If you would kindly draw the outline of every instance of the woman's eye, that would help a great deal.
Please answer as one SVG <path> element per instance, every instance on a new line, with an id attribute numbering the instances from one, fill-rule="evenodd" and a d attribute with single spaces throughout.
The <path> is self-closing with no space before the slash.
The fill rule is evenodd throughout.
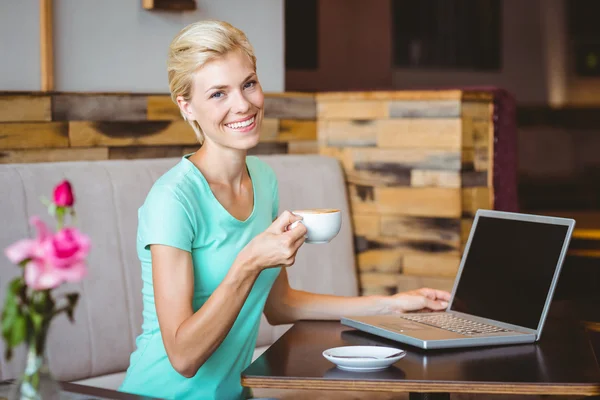
<path id="1" fill-rule="evenodd" d="M 213 93 L 210 97 L 211 98 L 220 98 L 225 94 L 222 92 L 217 92 Z"/>
<path id="2" fill-rule="evenodd" d="M 247 82 L 244 86 L 244 88 L 250 88 L 255 86 L 256 82 L 257 81 L 251 81 Z"/>

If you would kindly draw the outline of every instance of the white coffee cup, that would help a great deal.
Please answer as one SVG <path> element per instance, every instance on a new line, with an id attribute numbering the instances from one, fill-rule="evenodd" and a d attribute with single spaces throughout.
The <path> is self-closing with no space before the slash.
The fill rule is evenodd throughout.
<path id="1" fill-rule="evenodd" d="M 315 244 L 322 243 L 328 243 L 339 233 L 341 226 L 341 211 L 338 209 L 323 209 L 316 208 L 312 209 L 308 209 L 291 211 L 294 215 L 301 216 L 303 219 L 292 224 L 291 228 L 293 228 L 299 223 L 304 224 L 307 229 L 307 238 L 305 243 Z"/>

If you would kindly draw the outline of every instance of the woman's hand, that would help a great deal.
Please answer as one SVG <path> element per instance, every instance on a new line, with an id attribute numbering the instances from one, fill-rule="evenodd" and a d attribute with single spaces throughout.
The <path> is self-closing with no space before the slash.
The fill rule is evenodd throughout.
<path id="1" fill-rule="evenodd" d="M 451 296 L 451 294 L 445 291 L 428 288 L 422 288 L 414 291 L 403 292 L 390 296 L 383 297 L 381 300 L 383 304 L 383 313 L 387 314 L 402 313 L 425 310 L 430 311 L 440 311 L 446 309 Z"/>
<path id="2" fill-rule="evenodd" d="M 240 256 L 245 257 L 250 263 L 259 272 L 266 268 L 282 266 L 290 266 L 294 264 L 297 251 L 301 247 L 305 240 L 305 236 L 307 232 L 306 227 L 302 224 L 298 224 L 291 230 L 290 225 L 302 219 L 288 211 L 284 211 L 265 231 L 257 236 L 247 244 L 245 248 L 240 252 Z"/>

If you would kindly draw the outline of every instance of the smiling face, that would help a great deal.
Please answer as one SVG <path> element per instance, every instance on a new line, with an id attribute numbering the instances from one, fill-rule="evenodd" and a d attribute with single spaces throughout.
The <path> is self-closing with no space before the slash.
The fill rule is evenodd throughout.
<path id="1" fill-rule="evenodd" d="M 177 100 L 180 107 L 188 119 L 197 121 L 203 132 L 205 139 L 205 144 L 241 150 L 247 150 L 257 145 L 263 117 L 264 96 L 253 65 L 249 57 L 239 51 L 231 51 L 223 56 L 209 62 L 195 73 L 191 101 L 185 101 L 182 96 L 178 96 Z"/>

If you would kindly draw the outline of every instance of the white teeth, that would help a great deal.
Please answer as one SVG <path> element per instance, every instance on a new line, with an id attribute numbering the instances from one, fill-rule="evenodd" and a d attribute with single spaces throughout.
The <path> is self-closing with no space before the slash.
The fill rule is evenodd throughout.
<path id="1" fill-rule="evenodd" d="M 240 129 L 244 128 L 253 124 L 255 120 L 255 117 L 253 117 L 249 119 L 241 122 L 230 124 L 226 124 L 227 127 L 234 129 Z"/>

